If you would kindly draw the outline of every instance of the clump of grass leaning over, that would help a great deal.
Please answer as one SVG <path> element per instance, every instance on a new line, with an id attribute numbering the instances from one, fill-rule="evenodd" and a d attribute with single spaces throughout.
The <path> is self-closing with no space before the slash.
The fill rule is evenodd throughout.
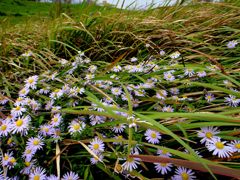
<path id="1" fill-rule="evenodd" d="M 60 149 L 71 148 L 73 153 L 79 152 L 79 145 L 72 145 L 81 143 L 86 150 L 81 152 L 91 158 L 87 151 L 91 154 L 103 155 L 95 153 L 85 145 L 91 142 L 90 138 L 96 136 L 103 138 L 98 132 L 106 132 L 103 141 L 108 144 L 105 154 L 105 165 L 112 170 L 123 166 L 124 160 L 129 153 L 132 146 L 140 142 L 145 148 L 143 152 L 154 155 L 158 148 L 168 151 L 176 158 L 181 157 L 192 162 L 197 160 L 190 148 L 191 155 L 185 154 L 182 151 L 188 141 L 190 146 L 194 145 L 193 140 L 197 139 L 196 133 L 191 133 L 202 127 L 209 126 L 211 120 L 211 126 L 218 126 L 221 130 L 219 137 L 228 140 L 237 140 L 236 133 L 231 134 L 232 126 L 238 126 L 237 115 L 238 109 L 228 107 L 224 102 L 224 98 L 229 93 L 239 98 L 239 93 L 228 89 L 232 87 L 236 90 L 239 86 L 237 79 L 238 75 L 237 60 L 238 47 L 229 50 L 226 46 L 228 41 L 238 39 L 237 24 L 233 23 L 237 20 L 234 16 L 235 9 L 230 9 L 232 13 L 224 21 L 224 16 L 220 15 L 212 19 L 200 13 L 195 17 L 182 21 L 177 21 L 177 11 L 168 9 L 169 15 L 161 25 L 158 19 L 162 12 L 158 14 L 158 10 L 140 13 L 132 22 L 128 21 L 128 15 L 115 24 L 110 17 L 94 17 L 113 26 L 108 29 L 107 25 L 102 29 L 91 17 L 87 17 L 80 23 L 68 17 L 58 22 L 52 29 L 54 46 L 51 44 L 39 50 L 37 43 L 29 59 L 18 55 L 27 50 L 21 50 L 21 43 L 19 43 L 19 51 L 9 57 L 5 57 L 4 65 L 11 67 L 11 77 L 8 73 L 4 74 L 4 92 L 15 100 L 18 95 L 14 93 L 22 86 L 10 86 L 9 77 L 19 81 L 22 76 L 26 77 L 30 75 L 42 74 L 42 67 L 51 70 L 54 81 L 50 87 L 51 92 L 63 86 L 65 69 L 58 70 L 60 58 L 65 58 L 71 62 L 77 59 L 74 55 L 79 48 L 86 50 L 86 55 L 92 59 L 92 64 L 98 67 L 95 73 L 95 78 L 86 84 L 84 78 L 88 77 L 83 70 L 89 66 L 81 63 L 71 80 L 71 84 L 75 80 L 80 89 L 84 84 L 88 90 L 84 96 L 76 100 L 81 104 L 80 109 L 70 108 L 67 100 L 62 99 L 55 103 L 69 108 L 61 110 L 66 118 L 60 127 L 64 138 L 69 137 L 70 133 L 67 120 L 75 117 L 67 114 L 80 114 L 97 115 L 107 117 L 107 119 L 99 119 L 100 125 L 93 125 L 94 121 L 87 115 L 86 126 L 86 135 L 82 134 L 77 137 L 71 137 L 71 140 L 65 140 Z M 121 87 L 121 93 L 125 92 L 128 103 L 113 97 L 119 107 L 107 107 L 98 99 L 115 95 L 110 89 L 102 90 L 106 85 L 95 81 L 100 80 L 111 80 L 114 85 Z M 140 67 L 129 66 L 128 68 L 141 68 L 146 65 L 150 66 L 158 65 L 161 69 L 154 67 L 147 72 L 137 72 L 133 75 L 129 69 L 130 73 L 121 72 L 112 79 L 107 72 L 118 66 L 133 65 L 140 63 Z M 187 72 L 206 71 L 209 77 L 200 80 L 195 79 L 196 75 L 189 77 L 186 73 L 183 77 L 186 81 L 174 81 L 169 83 L 164 77 L 167 69 L 170 79 Z M 90 168 L 90 162 L 75 155 L 82 164 L 80 168 L 70 159 L 73 170 L 83 176 L 83 171 L 91 177 L 95 169 Z M 126 129 L 122 135 L 126 140 L 121 140 L 112 139 L 113 134 L 109 127 L 121 122 L 126 123 L 125 128 L 130 124 L 132 128 Z M 156 125 L 153 129 L 158 132 L 156 136 L 161 146 L 169 145 L 170 149 L 166 147 L 160 147 L 145 141 L 145 129 L 152 128 L 152 124 Z M 153 75 L 157 78 L 156 87 L 151 90 L 145 90 L 145 97 L 141 98 L 142 89 L 138 92 L 138 84 L 147 82 Z M 168 96 L 164 102 L 159 97 L 165 97 L 163 92 L 157 92 L 161 89 L 166 89 L 169 94 L 171 86 L 180 88 L 179 100 L 173 100 Z M 51 121 L 51 116 L 43 114 L 44 115 L 31 115 L 34 122 L 33 128 L 39 130 L 40 124 Z M 130 171 L 125 162 L 123 175 L 148 176 L 148 171 L 143 171 L 141 175 L 135 171 Z M 200 148 L 200 152 L 204 152 L 204 157 L 222 162 L 211 155 L 204 146 L 197 145 L 192 148 Z M 115 114 L 116 110 L 121 112 L 135 115 L 136 119 L 128 119 Z M 202 160 L 202 164 L 209 165 L 210 170 L 217 174 L 216 169 L 210 161 Z M 170 55 L 180 51 L 181 56 L 169 63 Z M 43 104 L 46 100 L 45 96 L 35 97 L 35 91 L 30 95 Z M 117 178 L 100 163 L 95 166 L 101 169 L 111 176 Z M 235 161 L 235 153 L 227 166 L 239 166 Z M 174 110 L 179 113 L 155 112 L 165 110 L 169 111 L 174 108 L 170 106 L 175 101 Z M 120 145 L 112 144 L 108 142 L 120 142 L 130 145 L 126 149 Z M 136 96 L 140 101 L 140 106 L 133 108 L 139 102 L 131 101 L 131 96 Z M 90 108 L 95 108 L 94 104 L 99 105 L 99 109 L 103 108 L 106 112 L 94 111 Z M 74 39 L 79 38 L 80 43 L 65 41 L 68 37 Z M 141 118 L 135 124 L 141 126 L 134 132 L 134 122 L 137 118 Z M 61 156 L 61 160 L 72 158 L 63 152 Z M 55 169 L 53 161 L 49 159 L 52 169 L 49 173 L 54 173 Z M 36 132 L 30 132 L 26 137 L 37 136 Z M 137 63 L 129 60 L 134 56 L 138 57 Z M 211 64 L 214 72 L 212 72 L 205 68 Z M 182 28 L 183 23 L 189 24 L 189 29 Z M 208 6 L 213 14 L 217 13 L 212 6 Z M 223 82 L 226 78 L 229 82 L 225 88 Z M 83 80 L 76 79 L 79 75 L 78 71 L 83 72 L 80 76 Z M 206 114 L 194 112 L 212 112 L 216 114 Z M 49 143 L 46 147 L 54 148 L 54 144 Z M 192 11 L 186 8 L 178 12 Z M 27 69 L 19 76 L 19 70 Z M 181 145 L 174 143 L 174 139 L 178 140 Z M 159 53 L 162 49 L 167 55 L 161 56 L 163 52 Z M 64 172 L 67 167 L 66 165 L 60 170 Z M 85 161 L 89 162 L 89 166 L 84 166 Z M 117 77 L 122 80 L 123 84 L 118 82 Z M 198 30 L 195 24 L 196 18 L 198 23 Z M 149 14 L 156 16 L 150 19 Z M 198 101 L 192 103 L 191 98 Z M 35 154 L 35 158 L 39 158 L 39 154 Z M 175 161 L 175 165 L 183 165 Z M 177 61 L 179 65 L 172 66 Z M 162 139 L 158 138 L 160 131 Z M 190 162 L 184 162 L 185 167 Z M 177 137 L 173 133 L 178 134 L 181 138 Z M 132 83 L 134 87 L 127 87 Z M 182 172 L 186 169 L 177 169 Z M 42 88 L 40 83 L 37 88 Z M 5 110 L 10 110 L 8 105 Z M 59 77 L 56 81 L 54 76 Z M 201 177 L 200 172 L 196 175 Z M 109 120 L 115 118 L 114 122 Z M 18 164 L 24 163 L 20 160 Z M 47 164 L 36 164 L 44 166 Z M 214 99 L 213 104 L 210 98 Z M 157 72 L 152 72 L 156 68 Z M 173 150 L 179 148 L 177 152 Z M 41 153 L 46 151 L 42 149 Z M 13 46 L 9 48 L 17 48 Z"/>

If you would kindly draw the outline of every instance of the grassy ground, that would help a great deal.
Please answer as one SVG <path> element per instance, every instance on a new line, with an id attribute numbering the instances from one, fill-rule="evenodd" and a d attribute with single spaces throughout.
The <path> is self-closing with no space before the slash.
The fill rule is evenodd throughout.
<path id="1" fill-rule="evenodd" d="M 199 141 L 196 131 L 205 126 L 215 126 L 221 129 L 220 137 L 226 141 L 239 140 L 239 107 L 229 107 L 224 101 L 229 94 L 240 97 L 239 93 L 231 89 L 239 90 L 240 71 L 239 66 L 239 45 L 232 49 L 227 48 L 227 43 L 232 40 L 240 40 L 240 23 L 239 6 L 230 3 L 202 4 L 192 4 L 185 6 L 164 7 L 143 11 L 129 11 L 92 5 L 72 5 L 63 9 L 64 13 L 56 18 L 54 8 L 48 4 L 36 4 L 24 1 L 1 1 L 1 11 L 7 15 L 1 17 L 0 50 L 0 81 L 1 93 L 13 101 L 5 107 L 3 113 L 7 115 L 18 96 L 19 89 L 23 87 L 24 79 L 37 74 L 43 83 L 38 83 L 38 88 L 49 87 L 52 92 L 65 85 L 84 87 L 86 92 L 77 99 L 80 104 L 76 107 L 68 105 L 75 99 L 69 99 L 65 96 L 55 102 L 60 106 L 66 122 L 61 126 L 63 141 L 59 142 L 60 151 L 51 139 L 46 138 L 46 146 L 42 152 L 48 154 L 45 158 L 40 152 L 35 157 L 43 160 L 38 163 L 44 167 L 48 167 L 51 173 L 65 172 L 70 169 L 78 172 L 80 176 L 88 179 L 107 176 L 112 179 L 122 179 L 124 173 L 117 174 L 116 167 L 124 162 L 119 162 L 119 158 L 127 158 L 134 144 L 141 144 L 144 155 L 155 155 L 157 149 L 167 150 L 173 154 L 172 164 L 181 165 L 180 159 L 185 159 L 184 165 L 189 168 L 194 168 L 199 179 L 214 179 L 214 175 L 203 173 L 203 165 L 208 165 L 211 171 L 220 179 L 223 175 L 238 178 L 239 170 L 239 152 L 234 153 L 231 157 L 222 159 L 212 155 Z M 20 152 L 13 152 L 20 157 L 28 137 L 37 135 L 38 128 L 41 123 L 50 123 L 51 116 L 49 111 L 42 109 L 36 113 L 28 112 L 33 119 L 32 128 L 27 136 L 23 138 L 13 135 L 13 139 Z M 104 163 L 91 166 L 89 160 L 90 156 L 89 151 L 84 144 L 89 144 L 94 136 L 100 137 L 105 142 Z M 136 133 L 133 128 L 127 128 L 122 134 L 125 139 L 117 141 L 111 129 L 120 123 L 130 124 L 128 119 L 122 115 L 116 115 L 116 110 L 133 115 L 143 122 L 138 122 L 139 128 Z M 81 136 L 71 136 L 66 130 L 70 121 L 79 115 L 85 115 L 87 127 Z M 148 71 L 131 73 L 124 71 L 117 73 L 110 71 L 116 65 L 138 65 L 144 65 L 153 63 L 154 67 Z M 126 89 L 130 84 L 139 85 L 146 82 L 153 77 L 157 79 L 156 86 L 151 89 L 146 89 L 145 96 L 136 97 L 136 91 Z M 140 168 L 143 172 L 134 171 L 129 174 L 139 177 L 155 178 L 161 176 L 155 173 L 153 165 L 149 163 L 141 163 Z M 127 102 L 113 95 L 110 88 L 102 89 L 97 80 L 105 80 L 112 81 L 114 87 L 121 87 L 126 96 Z M 177 98 L 183 99 L 190 98 L 185 101 L 175 100 L 168 96 L 165 102 L 156 98 L 156 93 L 163 89 L 170 93 L 170 88 L 177 88 L 181 91 Z M 161 133 L 163 137 L 157 146 L 145 141 L 144 134 L 149 127 Z M 74 73 L 69 75 L 68 72 L 76 61 L 80 50 L 93 61 L 89 64 L 80 64 Z M 49 95 L 40 95 L 32 89 L 29 96 L 42 104 L 49 100 Z M 96 115 L 108 117 L 106 121 L 98 125 L 89 124 L 89 115 Z M 91 82 L 86 81 L 90 65 L 96 65 L 95 77 Z M 176 80 L 172 81 L 164 80 L 164 73 L 172 70 Z M 113 107 L 106 107 L 101 102 L 108 97 L 114 98 Z M 212 102 L 207 102 L 205 96 L 208 92 L 213 93 L 216 99 Z M 196 72 L 202 70 L 207 71 L 207 77 L 197 79 Z M 169 105 L 174 108 L 175 112 L 161 112 L 165 105 Z M 170 57 L 173 52 L 178 52 L 182 55 L 176 59 L 177 64 Z M 61 152 L 61 167 L 59 161 L 55 164 L 55 153 Z M 184 75 L 185 69 L 194 70 L 194 76 Z M 204 158 L 197 157 L 191 148 L 200 151 Z M 17 172 L 25 165 L 19 157 Z M 25 58 L 21 55 L 29 51 L 33 53 L 31 57 Z M 45 82 L 53 73 L 57 73 L 57 78 Z M 129 147 L 117 146 L 111 142 L 121 142 Z M 69 60 L 67 65 L 61 67 L 61 59 Z M 98 112 L 92 103 L 104 109 L 104 112 Z M 131 62 L 130 59 L 134 56 L 138 58 L 139 62 Z M 3 143 L 2 149 L 5 153 L 8 146 Z M 224 85 L 223 80 L 230 80 L 230 85 Z M 188 154 L 183 153 L 185 148 L 192 153 Z M 166 54 L 160 55 L 160 50 L 164 50 Z M 146 161 L 151 162 L 155 161 L 149 157 Z M 153 71 L 156 65 L 159 69 Z M 173 172 L 166 176 L 170 178 Z M 4 143 L 9 139 L 5 138 Z M 225 169 L 230 167 L 235 169 Z"/>

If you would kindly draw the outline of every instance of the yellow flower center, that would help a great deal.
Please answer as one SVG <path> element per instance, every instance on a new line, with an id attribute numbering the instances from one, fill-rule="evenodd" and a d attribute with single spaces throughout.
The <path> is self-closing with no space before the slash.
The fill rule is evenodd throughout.
<path id="1" fill-rule="evenodd" d="M 42 129 L 46 132 L 49 132 L 49 128 L 46 127 Z"/>
<path id="2" fill-rule="evenodd" d="M 154 138 L 158 137 L 157 136 L 156 133 L 151 133 L 151 137 Z"/>
<path id="3" fill-rule="evenodd" d="M 25 165 L 25 166 L 29 167 L 30 166 L 30 162 L 27 162 L 26 160 Z"/>
<path id="4" fill-rule="evenodd" d="M 189 179 L 189 175 L 185 172 L 184 171 L 181 175 L 183 180 L 188 180 Z"/>
<path id="5" fill-rule="evenodd" d="M 34 180 L 40 180 L 40 176 L 39 175 L 35 175 L 33 179 Z"/>
<path id="6" fill-rule="evenodd" d="M 36 139 L 33 141 L 33 145 L 39 145 L 39 141 L 40 140 Z"/>
<path id="7" fill-rule="evenodd" d="M 7 143 L 8 145 L 12 143 L 12 138 L 9 138 L 7 141 Z"/>
<path id="8" fill-rule="evenodd" d="M 211 99 L 211 96 L 209 95 L 208 94 L 207 99 Z"/>
<path id="9" fill-rule="evenodd" d="M 80 129 L 80 125 L 78 124 L 74 124 L 73 127 L 73 129 L 77 131 L 78 130 Z"/>
<path id="10" fill-rule="evenodd" d="M 24 120 L 20 119 L 16 121 L 16 126 L 20 127 L 21 126 L 23 125 L 23 121 Z"/>
<path id="11" fill-rule="evenodd" d="M 207 138 L 210 139 L 214 136 L 213 135 L 211 132 L 207 132 L 206 135 Z"/>
<path id="12" fill-rule="evenodd" d="M 235 143 L 235 148 L 240 149 L 240 143 L 236 144 Z"/>
<path id="13" fill-rule="evenodd" d="M 54 90 L 55 93 L 57 93 L 61 90 L 59 89 Z"/>
<path id="14" fill-rule="evenodd" d="M 127 161 L 131 163 L 132 162 L 135 160 L 132 158 L 128 158 L 128 160 Z"/>
<path id="15" fill-rule="evenodd" d="M 120 135 L 116 138 L 121 139 L 123 139 L 123 137 L 124 136 Z"/>
<path id="16" fill-rule="evenodd" d="M 95 150 L 99 149 L 99 144 L 94 144 L 93 147 L 94 151 Z"/>
<path id="17" fill-rule="evenodd" d="M 119 164 L 118 163 L 115 167 L 115 170 L 118 172 L 122 172 L 122 168 L 123 169 L 121 165 Z"/>
<path id="18" fill-rule="evenodd" d="M 15 160 L 17 159 L 13 158 L 9 161 L 13 164 L 17 161 Z"/>
<path id="19" fill-rule="evenodd" d="M 4 159 L 6 162 L 9 158 L 9 156 L 7 155 L 6 156 L 5 154 Z"/>
<path id="20" fill-rule="evenodd" d="M 25 91 L 27 90 L 23 89 L 19 92 L 23 94 L 27 92 Z"/>
<path id="21" fill-rule="evenodd" d="M 162 154 L 167 154 L 168 152 L 169 151 L 163 150 L 162 149 Z"/>
<path id="22" fill-rule="evenodd" d="M 18 97 L 16 101 L 18 102 L 23 100 L 23 98 L 19 97 L 19 99 Z"/>
<path id="23" fill-rule="evenodd" d="M 22 108 L 19 106 L 18 106 L 14 109 L 18 111 Z"/>
<path id="24" fill-rule="evenodd" d="M 54 122 L 57 122 L 58 120 L 57 116 L 56 118 L 55 116 L 53 119 Z"/>
<path id="25" fill-rule="evenodd" d="M 167 165 L 167 163 L 160 163 L 162 167 L 166 167 Z"/>
<path id="26" fill-rule="evenodd" d="M 2 125 L 1 128 L 2 131 L 5 131 L 7 127 L 6 125 Z"/>
<path id="27" fill-rule="evenodd" d="M 215 143 L 216 148 L 221 149 L 225 148 L 224 147 L 224 144 L 222 142 L 219 142 Z"/>
<path id="28" fill-rule="evenodd" d="M 32 78 L 28 80 L 28 83 L 32 84 L 34 81 L 34 79 Z"/>
<path id="29" fill-rule="evenodd" d="M 26 154 L 31 154 L 31 150 L 29 149 L 27 149 L 26 152 Z"/>

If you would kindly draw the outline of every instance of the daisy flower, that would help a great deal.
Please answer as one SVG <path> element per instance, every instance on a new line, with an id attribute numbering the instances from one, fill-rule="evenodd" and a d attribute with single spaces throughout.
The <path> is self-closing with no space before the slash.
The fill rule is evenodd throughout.
<path id="1" fill-rule="evenodd" d="M 213 94 L 212 93 L 208 93 L 205 95 L 205 100 L 206 98 L 207 102 L 211 102 L 215 100 L 215 98 Z"/>
<path id="2" fill-rule="evenodd" d="M 57 99 L 61 97 L 61 95 L 62 97 L 64 93 L 62 89 L 56 89 L 50 94 L 50 98 L 53 99 Z"/>
<path id="3" fill-rule="evenodd" d="M 94 78 L 96 76 L 93 74 L 86 74 L 85 78 L 86 80 L 90 80 Z"/>
<path id="4" fill-rule="evenodd" d="M 233 150 L 233 152 L 238 152 L 239 154 L 240 150 L 240 140 L 235 140 L 233 141 L 229 144 L 227 145 L 230 146 Z"/>
<path id="5" fill-rule="evenodd" d="M 25 163 L 25 167 L 19 172 L 26 175 L 29 175 L 31 172 L 34 167 L 35 169 L 35 166 L 37 162 L 38 161 L 35 160 L 31 161 L 25 161 L 24 165 Z"/>
<path id="6" fill-rule="evenodd" d="M 12 132 L 13 134 L 18 133 L 23 134 L 21 135 L 26 135 L 29 128 L 29 123 L 31 119 L 30 116 L 26 116 L 24 117 L 20 117 L 13 123 L 12 128 Z"/>
<path id="7" fill-rule="evenodd" d="M 156 94 L 156 96 L 158 99 L 165 100 L 166 96 L 167 98 L 167 94 L 168 94 L 166 90 L 159 90 Z"/>
<path id="8" fill-rule="evenodd" d="M 239 105 L 240 101 L 240 99 L 237 99 L 236 96 L 230 95 L 228 96 L 230 97 L 225 97 L 225 101 L 223 101 L 227 103 L 226 104 L 233 107 L 237 107 Z"/>
<path id="9" fill-rule="evenodd" d="M 156 171 L 159 173 L 161 173 L 163 175 L 167 174 L 170 170 L 171 172 L 171 168 L 174 166 L 170 163 L 154 163 Z"/>
<path id="10" fill-rule="evenodd" d="M 159 56 L 163 56 L 167 53 L 163 50 L 160 50 L 159 54 L 161 55 Z"/>
<path id="11" fill-rule="evenodd" d="M 50 87 L 43 87 L 43 88 L 39 90 L 39 94 L 44 94 L 45 95 L 49 93 L 50 91 Z"/>
<path id="12" fill-rule="evenodd" d="M 171 157 L 172 155 L 172 154 L 165 150 L 158 149 L 157 152 L 158 155 L 164 157 Z"/>
<path id="13" fill-rule="evenodd" d="M 32 76 L 25 80 L 25 84 L 26 82 L 25 86 L 26 88 L 30 88 L 35 89 L 37 88 L 36 85 L 39 77 L 36 75 L 34 76 Z"/>
<path id="14" fill-rule="evenodd" d="M 0 130 L 0 137 L 5 136 L 7 136 L 12 129 L 12 122 L 10 121 L 8 121 L 4 120 L 6 121 L 1 121 Z"/>
<path id="15" fill-rule="evenodd" d="M 61 179 L 62 180 L 79 180 L 80 179 L 78 175 L 78 174 L 75 173 L 71 171 L 66 173 L 65 173 Z"/>
<path id="16" fill-rule="evenodd" d="M 172 73 L 166 72 L 165 72 L 164 75 L 164 79 L 171 82 L 175 80 L 174 74 L 173 76 Z"/>
<path id="17" fill-rule="evenodd" d="M 59 114 L 55 114 L 51 120 L 51 125 L 54 127 L 59 126 L 61 122 L 62 118 L 62 116 L 58 113 Z"/>
<path id="18" fill-rule="evenodd" d="M 51 174 L 51 175 L 47 177 L 47 180 L 59 180 L 59 178 L 55 175 Z"/>
<path id="19" fill-rule="evenodd" d="M 36 137 L 32 137 L 28 139 L 27 144 L 27 148 L 34 150 L 38 150 L 42 149 L 42 148 L 44 144 L 43 142 L 43 138 L 40 136 Z"/>
<path id="20" fill-rule="evenodd" d="M 78 121 L 74 120 L 73 120 L 68 127 L 68 132 L 72 135 L 76 133 L 80 133 L 85 127 L 87 125 L 83 122 Z"/>
<path id="21" fill-rule="evenodd" d="M 129 60 L 132 62 L 135 62 L 139 60 L 137 59 L 139 58 L 133 57 Z"/>
<path id="22" fill-rule="evenodd" d="M 185 69 L 184 71 L 184 75 L 190 77 L 192 77 L 195 73 L 193 69 Z"/>
<path id="23" fill-rule="evenodd" d="M 51 113 L 56 113 L 60 112 L 60 111 L 62 107 L 60 106 L 52 106 L 51 109 Z"/>
<path id="24" fill-rule="evenodd" d="M 54 102 L 53 100 L 49 100 L 51 101 L 47 101 L 45 106 L 45 110 L 49 110 L 52 109 Z"/>
<path id="25" fill-rule="evenodd" d="M 90 143 L 89 148 L 96 154 L 97 154 L 104 151 L 104 147 L 105 149 L 103 141 L 97 137 L 95 137 Z"/>
<path id="26" fill-rule="evenodd" d="M 122 69 L 123 68 L 119 65 L 117 65 L 115 66 L 111 69 L 113 72 L 120 72 Z"/>
<path id="27" fill-rule="evenodd" d="M 170 58 L 174 59 L 178 59 L 176 58 L 180 57 L 181 54 L 177 51 L 175 52 L 171 54 L 170 53 Z"/>
<path id="28" fill-rule="evenodd" d="M 213 137 L 214 139 L 218 137 L 216 136 L 215 135 L 219 133 L 220 133 L 220 132 L 217 127 L 202 127 L 200 131 L 196 131 L 198 132 L 197 136 L 200 138 L 202 138 L 200 142 L 203 144 L 203 143 L 207 142 L 207 141 L 212 139 Z"/>
<path id="29" fill-rule="evenodd" d="M 90 115 L 89 119 L 90 117 L 90 124 L 93 126 L 97 124 L 100 124 L 105 122 L 106 118 L 105 116 L 100 116 Z"/>
<path id="30" fill-rule="evenodd" d="M 125 124 L 118 124 L 116 125 L 112 128 L 112 131 L 115 133 L 121 133 L 125 130 L 126 126 Z"/>
<path id="31" fill-rule="evenodd" d="M 179 94 L 179 89 L 177 88 L 170 88 L 170 90 L 171 94 L 175 95 Z"/>
<path id="32" fill-rule="evenodd" d="M 14 105 L 15 106 L 21 106 L 26 105 L 26 99 L 22 97 L 18 97 L 15 102 Z"/>
<path id="33" fill-rule="evenodd" d="M 213 151 L 213 155 L 217 155 L 220 158 L 227 158 L 231 156 L 234 150 L 231 146 L 225 145 L 226 141 L 221 141 L 221 139 L 219 138 L 212 138 L 212 139 L 207 141 L 206 146 L 209 151 Z"/>
<path id="34" fill-rule="evenodd" d="M 154 130 L 148 129 L 147 130 L 144 135 L 146 136 L 145 139 L 150 143 L 155 144 L 157 144 L 161 141 L 159 141 L 161 138 L 161 134 L 158 132 Z"/>
<path id="35" fill-rule="evenodd" d="M 32 157 L 35 155 L 36 151 L 36 149 L 32 149 L 31 147 L 26 147 L 25 151 L 23 153 L 22 157 L 25 158 L 26 161 L 31 161 Z"/>
<path id="36" fill-rule="evenodd" d="M 143 90 L 134 90 L 135 95 L 138 96 L 142 97 L 145 96 L 146 92 Z"/>
<path id="37" fill-rule="evenodd" d="M 136 132 L 137 126 L 137 122 L 141 119 L 137 118 L 133 117 L 135 116 L 129 116 L 127 119 L 128 122 L 129 120 L 129 128 L 133 128 L 134 126 L 135 130 Z"/>
<path id="38" fill-rule="evenodd" d="M 26 108 L 19 106 L 17 106 L 11 110 L 11 114 L 16 117 L 19 116 L 21 116 L 25 111 L 26 113 Z"/>
<path id="39" fill-rule="evenodd" d="M 205 71 L 199 71 L 198 73 L 197 71 L 197 76 L 201 78 L 206 76 L 207 75 Z"/>
<path id="40" fill-rule="evenodd" d="M 32 99 L 31 102 L 30 106 L 33 111 L 36 111 L 40 109 L 41 108 L 41 104 L 36 101 L 37 100 Z"/>
<path id="41" fill-rule="evenodd" d="M 130 171 L 130 172 L 135 169 L 137 169 L 137 168 L 140 163 L 138 159 L 136 158 L 127 158 L 127 159 L 122 165 L 123 170 Z"/>
<path id="42" fill-rule="evenodd" d="M 13 156 L 13 152 L 7 152 L 6 154 L 5 152 L 2 158 L 2 164 L 3 166 L 7 166 L 7 165 L 9 161 L 12 157 Z"/>
<path id="43" fill-rule="evenodd" d="M 63 94 L 66 93 L 64 94 L 68 94 L 69 93 L 71 88 L 70 88 L 68 84 L 64 84 L 64 87 L 63 85 L 61 89 Z"/>
<path id="44" fill-rule="evenodd" d="M 69 93 L 69 97 L 77 97 L 78 94 L 83 94 L 85 92 L 84 88 L 74 87 L 72 88 L 70 88 Z"/>
<path id="45" fill-rule="evenodd" d="M 230 49 L 235 48 L 235 47 L 238 43 L 238 41 L 236 40 L 231 40 L 233 41 L 229 41 L 227 44 L 227 47 Z"/>
<path id="46" fill-rule="evenodd" d="M 41 125 L 39 128 L 39 135 L 44 136 L 48 136 L 52 135 L 53 131 L 52 126 L 47 124 L 43 124 L 45 125 Z"/>
<path id="47" fill-rule="evenodd" d="M 61 135 L 60 137 L 61 133 L 61 130 L 58 128 L 53 128 L 52 138 L 54 138 L 54 141 L 57 142 L 60 140 L 61 140 Z"/>
<path id="48" fill-rule="evenodd" d="M 112 94 L 118 96 L 122 94 L 122 89 L 117 87 L 115 87 L 111 88 L 111 90 Z"/>
<path id="49" fill-rule="evenodd" d="M 148 79 L 143 85 L 142 83 L 142 87 L 145 88 L 151 88 L 155 87 L 155 82 L 150 79 Z"/>
<path id="50" fill-rule="evenodd" d="M 200 154 L 201 153 L 196 150 L 193 151 L 200 157 L 204 157 Z M 186 149 L 183 151 L 188 154 L 190 154 L 190 152 Z"/>
<path id="51" fill-rule="evenodd" d="M 46 176 L 47 178 L 46 174 L 46 170 L 41 167 L 38 167 L 34 169 L 33 172 L 31 172 L 29 176 L 29 180 L 46 180 Z"/>
<path id="52" fill-rule="evenodd" d="M 121 141 L 125 140 L 122 135 L 116 135 L 118 136 L 114 136 L 114 140 L 115 139 L 119 141 L 113 142 L 114 145 L 122 145 L 122 142 Z"/>
<path id="53" fill-rule="evenodd" d="M 7 97 L 6 97 L 2 94 L 0 94 L 0 104 L 4 105 L 5 104 L 9 101 Z"/>
<path id="54" fill-rule="evenodd" d="M 29 88 L 25 87 L 19 91 L 19 96 L 22 97 L 26 97 L 29 92 Z"/>
<path id="55" fill-rule="evenodd" d="M 175 171 L 175 175 L 170 179 L 175 180 L 192 180 L 196 179 L 196 176 L 194 176 L 194 172 L 190 169 L 188 169 L 184 167 L 178 167 Z"/>
<path id="56" fill-rule="evenodd" d="M 169 104 L 168 106 L 164 106 L 162 109 L 163 112 L 173 112 L 174 110 Z"/>
<path id="57" fill-rule="evenodd" d="M 91 65 L 90 67 L 89 65 L 88 71 L 92 73 L 93 73 L 97 70 L 97 66 L 93 65 Z"/>
<path id="58" fill-rule="evenodd" d="M 29 51 L 26 52 L 21 55 L 22 57 L 26 57 L 27 58 L 33 55 L 33 52 L 29 50 Z"/>
<path id="59" fill-rule="evenodd" d="M 103 155 L 99 154 L 98 155 L 97 153 L 98 159 L 94 157 L 90 158 L 90 161 L 92 165 L 99 163 L 97 162 L 102 162 L 103 158 Z"/>

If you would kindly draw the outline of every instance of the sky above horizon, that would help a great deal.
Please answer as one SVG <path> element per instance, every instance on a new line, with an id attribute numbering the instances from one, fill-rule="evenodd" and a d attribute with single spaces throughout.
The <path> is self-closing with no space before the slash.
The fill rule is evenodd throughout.
<path id="1" fill-rule="evenodd" d="M 123 7 L 127 7 L 131 5 L 132 3 L 132 7 L 136 7 L 135 6 L 138 8 L 145 8 L 150 5 L 153 4 L 156 6 L 162 5 L 167 1 L 163 0 L 124 0 L 126 1 L 122 0 L 105 0 L 109 3 L 116 5 L 118 5 L 118 7 L 121 7 L 123 3 L 124 1 L 124 3 Z M 175 3 L 177 1 L 175 0 L 171 0 L 171 4 Z M 103 2 L 103 0 L 98 0 L 99 3 Z"/>
<path id="2" fill-rule="evenodd" d="M 121 7 L 123 3 L 123 7 L 125 8 L 130 6 L 131 4 L 131 8 L 138 8 L 142 9 L 142 8 L 144 9 L 149 6 L 149 5 L 154 4 L 155 6 L 164 5 L 164 4 L 166 1 L 170 1 L 171 3 L 169 4 L 172 4 L 176 2 L 178 0 L 105 0 L 105 1 L 111 4 L 116 5 L 118 6 L 116 7 Z M 72 0 L 72 3 L 78 3 L 84 0 Z M 53 1 L 51 0 L 41 0 L 39 1 L 46 2 Z M 104 0 L 96 0 L 98 3 L 102 3 Z M 92 0 L 94 1 L 96 1 L 94 0 Z"/>

